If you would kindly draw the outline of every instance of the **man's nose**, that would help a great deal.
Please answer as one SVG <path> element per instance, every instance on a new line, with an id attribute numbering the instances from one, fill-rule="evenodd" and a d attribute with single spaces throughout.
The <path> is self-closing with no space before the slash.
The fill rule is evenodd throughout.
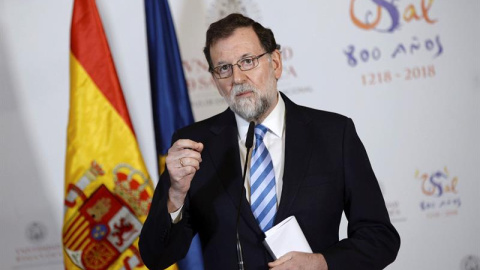
<path id="1" fill-rule="evenodd" d="M 240 84 L 244 83 L 246 79 L 246 75 L 245 75 L 244 71 L 242 71 L 238 65 L 233 65 L 232 68 L 232 73 L 233 79 L 235 84 Z"/>

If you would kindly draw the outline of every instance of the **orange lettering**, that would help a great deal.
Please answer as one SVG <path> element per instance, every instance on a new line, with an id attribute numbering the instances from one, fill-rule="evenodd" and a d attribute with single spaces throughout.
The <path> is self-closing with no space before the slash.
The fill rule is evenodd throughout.
<path id="1" fill-rule="evenodd" d="M 420 18 L 417 14 L 416 10 L 413 4 L 409 4 L 405 10 L 403 17 L 406 22 L 410 22 L 412 19 L 419 20 Z"/>
<path id="2" fill-rule="evenodd" d="M 427 6 L 425 6 L 425 0 L 422 0 L 422 10 L 423 16 L 428 23 L 433 24 L 438 21 L 430 19 L 429 15 L 429 11 L 432 5 L 434 0 L 429 0 Z"/>
<path id="3" fill-rule="evenodd" d="M 368 22 L 364 23 L 357 18 L 356 17 L 354 13 L 354 4 L 355 0 L 351 0 L 350 11 L 350 16 L 354 24 L 360 28 L 367 30 L 368 30 L 372 29 L 376 27 L 380 21 L 381 17 L 381 6 L 377 6 L 377 16 L 374 22 L 370 24 Z"/>
<path id="4" fill-rule="evenodd" d="M 451 183 L 451 192 L 453 193 L 457 193 L 456 187 L 458 183 L 458 178 L 456 177 L 455 176 Z"/>
<path id="5" fill-rule="evenodd" d="M 421 177 L 423 181 L 422 182 L 422 192 L 426 195 L 430 196 L 434 194 L 436 190 L 436 188 L 434 185 L 433 188 L 429 188 L 431 189 L 426 188 L 426 184 L 428 180 L 428 176 L 427 174 L 423 174 Z"/>

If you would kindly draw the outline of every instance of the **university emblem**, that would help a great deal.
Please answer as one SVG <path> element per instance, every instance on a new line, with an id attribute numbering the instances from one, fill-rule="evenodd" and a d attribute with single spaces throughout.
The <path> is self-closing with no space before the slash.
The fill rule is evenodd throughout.
<path id="1" fill-rule="evenodd" d="M 114 191 L 109 190 L 103 183 L 99 185 L 92 194 L 87 197 L 84 192 L 85 188 L 99 176 L 104 174 L 103 169 L 93 161 L 91 166 L 75 185 L 70 185 L 65 203 L 66 207 L 78 207 L 76 212 L 68 222 L 63 233 L 64 248 L 68 256 L 76 266 L 82 269 L 100 270 L 108 268 L 129 248 L 136 256 L 123 259 L 127 269 L 143 265 L 137 249 L 133 244 L 140 234 L 142 223 L 137 217 L 147 215 L 151 201 L 151 197 L 147 191 L 148 179 L 140 172 L 127 164 L 119 164 L 113 169 Z"/>
<path id="2" fill-rule="evenodd" d="M 232 13 L 239 13 L 249 17 L 257 21 L 261 21 L 260 11 L 258 7 L 256 2 L 251 0 L 214 0 L 209 8 L 207 22 L 207 26 L 211 23 L 223 18 Z"/>

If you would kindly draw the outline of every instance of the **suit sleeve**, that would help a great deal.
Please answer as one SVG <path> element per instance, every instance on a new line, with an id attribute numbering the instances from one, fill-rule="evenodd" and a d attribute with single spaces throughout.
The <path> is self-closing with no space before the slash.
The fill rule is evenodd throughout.
<path id="1" fill-rule="evenodd" d="M 168 191 L 170 187 L 170 179 L 167 169 L 160 178 L 155 191 L 149 212 L 141 231 L 139 243 L 140 254 L 145 265 L 151 270 L 164 269 L 182 259 L 187 253 L 194 233 L 192 228 L 189 223 L 188 206 L 189 204 L 188 193 L 184 203 L 182 220 L 176 224 L 173 224 L 167 208 Z M 174 135 L 173 141 L 177 140 Z"/>
<path id="2" fill-rule="evenodd" d="M 343 155 L 345 190 L 344 208 L 348 223 L 348 238 L 342 240 L 327 250 L 323 254 L 330 270 L 353 269 L 366 269 L 371 270 L 382 269 L 395 260 L 400 244 L 400 237 L 390 221 L 383 197 L 366 152 L 356 132 L 352 120 L 348 119 L 344 130 L 343 143 Z"/>

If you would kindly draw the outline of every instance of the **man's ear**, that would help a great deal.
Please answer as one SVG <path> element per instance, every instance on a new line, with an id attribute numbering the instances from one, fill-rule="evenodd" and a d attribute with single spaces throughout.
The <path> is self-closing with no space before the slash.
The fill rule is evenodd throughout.
<path id="1" fill-rule="evenodd" d="M 283 68 L 282 63 L 281 52 L 278 50 L 274 50 L 271 54 L 272 64 L 274 69 L 275 77 L 278 80 L 281 76 Z"/>

